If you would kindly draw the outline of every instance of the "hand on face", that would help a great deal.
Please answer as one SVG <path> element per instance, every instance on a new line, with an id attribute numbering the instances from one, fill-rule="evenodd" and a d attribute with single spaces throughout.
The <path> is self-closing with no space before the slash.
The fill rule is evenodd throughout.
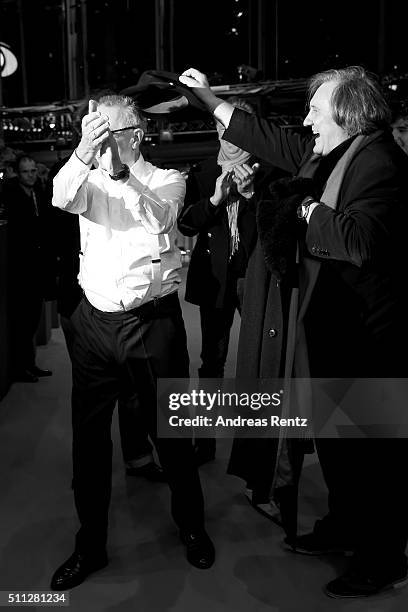
<path id="1" fill-rule="evenodd" d="M 109 124 L 109 119 L 105 114 L 103 117 L 97 109 L 97 104 L 95 100 L 89 100 L 88 114 L 83 117 L 82 124 L 82 141 L 86 142 L 87 147 L 95 152 L 99 149 L 108 136 Z"/>
<path id="2" fill-rule="evenodd" d="M 122 165 L 118 149 L 117 143 L 113 135 L 109 129 L 108 136 L 102 144 L 97 154 L 97 158 L 99 166 L 110 174 L 115 174 L 121 169 Z"/>
<path id="3" fill-rule="evenodd" d="M 82 135 L 81 140 L 77 148 L 77 155 L 85 164 L 91 164 L 102 145 L 109 138 L 109 121 L 107 116 L 102 116 L 101 113 L 96 110 L 98 104 L 93 100 L 89 100 L 88 114 L 83 117 L 81 126 L 82 128 Z"/>

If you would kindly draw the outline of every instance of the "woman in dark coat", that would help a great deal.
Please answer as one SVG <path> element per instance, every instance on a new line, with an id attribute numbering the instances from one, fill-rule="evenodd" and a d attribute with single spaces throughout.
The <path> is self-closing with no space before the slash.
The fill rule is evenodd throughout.
<path id="1" fill-rule="evenodd" d="M 243 280 L 248 260 L 256 240 L 255 219 L 255 206 L 256 194 L 261 189 L 265 175 L 263 170 L 254 175 L 259 166 L 254 158 L 245 151 L 221 139 L 224 131 L 221 124 L 216 124 L 221 145 L 217 158 L 211 158 L 193 167 L 189 173 L 185 202 L 178 221 L 179 230 L 186 236 L 198 236 L 192 254 L 188 272 L 185 299 L 200 306 L 200 314 L 202 337 L 201 366 L 198 373 L 200 378 L 222 378 L 228 350 L 230 332 L 233 322 L 235 311 L 241 309 Z M 215 439 L 196 439 L 197 460 L 200 464 L 215 457 Z M 233 97 L 231 103 L 247 112 L 254 112 L 247 102 Z"/>

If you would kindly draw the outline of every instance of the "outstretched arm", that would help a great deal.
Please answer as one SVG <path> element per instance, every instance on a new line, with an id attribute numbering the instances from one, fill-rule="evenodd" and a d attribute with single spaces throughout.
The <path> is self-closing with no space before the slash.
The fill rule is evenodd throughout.
<path id="1" fill-rule="evenodd" d="M 206 75 L 193 68 L 189 68 L 179 78 L 180 82 L 194 89 L 197 96 L 226 128 L 223 138 L 241 148 L 251 153 L 257 157 L 290 173 L 297 173 L 300 164 L 306 153 L 311 152 L 313 147 L 309 136 L 302 135 L 290 130 L 284 130 L 270 121 L 236 108 L 216 96 L 210 89 Z"/>
<path id="2" fill-rule="evenodd" d="M 214 115 L 217 120 L 227 128 L 234 109 L 232 105 L 215 96 L 209 85 L 206 75 L 194 68 L 188 68 L 179 78 L 180 82 L 189 87 L 194 89 L 196 94 Z"/>

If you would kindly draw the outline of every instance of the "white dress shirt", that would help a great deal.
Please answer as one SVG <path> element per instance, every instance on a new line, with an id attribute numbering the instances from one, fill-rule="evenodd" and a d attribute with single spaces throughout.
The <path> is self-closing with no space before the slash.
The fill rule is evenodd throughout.
<path id="1" fill-rule="evenodd" d="M 133 309 L 157 296 L 163 296 L 173 292 L 179 287 L 180 279 L 177 269 L 181 267 L 181 254 L 175 243 L 177 214 L 183 203 L 185 192 L 185 180 L 178 171 L 160 169 L 145 161 L 141 154 L 130 170 L 130 175 L 126 183 L 113 181 L 102 168 L 91 170 L 73 154 L 54 179 L 53 205 L 66 211 L 80 215 L 81 246 L 79 282 L 91 304 L 101 311 L 115 312 Z"/>

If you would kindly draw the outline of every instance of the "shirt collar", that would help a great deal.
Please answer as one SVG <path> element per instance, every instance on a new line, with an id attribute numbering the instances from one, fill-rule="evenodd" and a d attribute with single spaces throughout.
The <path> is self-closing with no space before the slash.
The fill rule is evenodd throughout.
<path id="1" fill-rule="evenodd" d="M 144 175 L 146 172 L 146 163 L 141 153 L 139 153 L 139 157 L 138 158 L 130 168 L 131 173 L 137 177 L 140 176 Z M 99 166 L 98 168 L 102 173 L 105 176 L 109 174 L 108 172 Z"/>
<path id="2" fill-rule="evenodd" d="M 139 176 L 143 175 L 145 172 L 145 161 L 141 153 L 139 153 L 139 157 L 138 158 L 130 168 L 130 170 L 136 177 Z"/>

